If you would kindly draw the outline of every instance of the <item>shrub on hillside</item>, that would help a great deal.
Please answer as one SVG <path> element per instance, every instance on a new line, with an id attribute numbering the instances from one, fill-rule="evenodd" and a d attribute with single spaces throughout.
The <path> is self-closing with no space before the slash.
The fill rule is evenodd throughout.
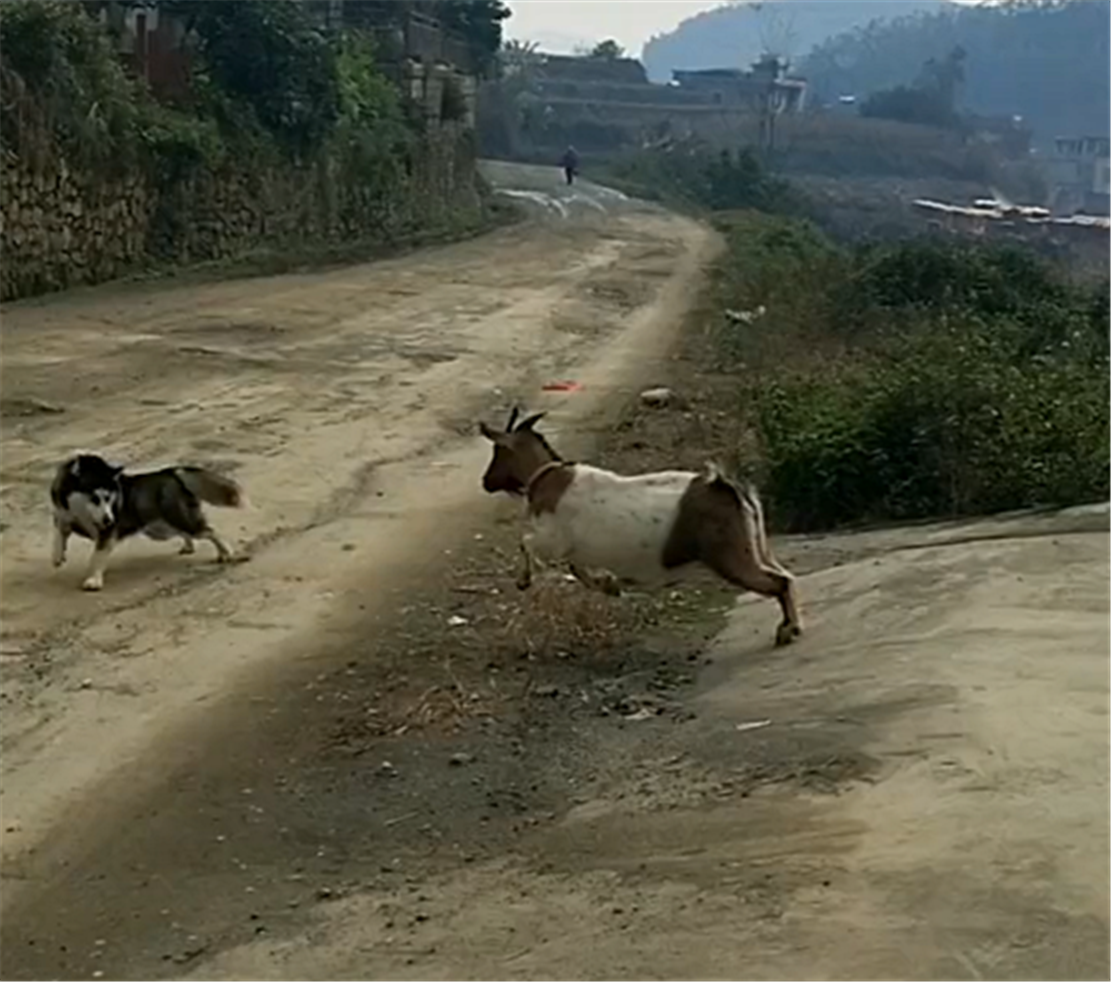
<path id="1" fill-rule="evenodd" d="M 250 108 L 260 125 L 298 153 L 319 145 L 339 117 L 341 100 L 335 48 L 316 28 L 305 5 L 287 0 L 208 0 L 202 3 L 179 3 L 174 7 L 187 13 L 190 25 L 197 38 L 204 71 L 221 93 Z"/>
<path id="2" fill-rule="evenodd" d="M 37 145 L 47 134 L 75 159 L 126 164 L 134 159 L 134 140 L 143 103 L 140 90 L 127 76 L 114 54 L 108 36 L 88 17 L 77 3 L 20 1 L 4 4 L 0 12 L 0 48 L 3 52 L 3 63 L 0 67 L 0 131 L 7 151 L 31 158 L 48 148 Z"/>
<path id="3" fill-rule="evenodd" d="M 765 485 L 779 523 L 795 530 L 815 530 L 858 521 L 977 514 L 1037 505 L 1063 505 L 1102 499 L 1108 495 L 1108 298 L 1106 285 L 1097 290 L 1077 288 L 1031 255 L 1006 249 L 909 243 L 849 252 L 834 246 L 808 225 L 762 216 L 738 216 L 726 230 L 730 249 L 719 276 L 719 292 L 725 306 L 766 305 L 769 314 L 751 325 L 726 319 L 717 331 L 718 349 L 728 358 L 744 361 L 743 409 L 760 438 Z"/>
<path id="4" fill-rule="evenodd" d="M 797 530 L 821 529 L 859 521 L 989 513 L 1037 505 L 1066 504 L 1103 499 L 1108 493 L 1107 379 L 1067 359 L 1045 365 L 1012 363 L 977 326 L 961 324 L 944 333 L 921 335 L 884 358 L 817 374 L 772 380 L 754 389 L 755 415 L 766 457 L 767 489 L 782 522 Z"/>
<path id="5" fill-rule="evenodd" d="M 656 150 L 640 151 L 619 157 L 609 165 L 609 175 L 614 182 L 649 199 L 708 210 L 755 209 L 770 212 L 796 213 L 802 210 L 801 198 L 789 183 L 769 173 L 749 149 L 715 151 L 701 144 L 675 144 Z"/>
<path id="6" fill-rule="evenodd" d="M 958 124 L 960 119 L 950 106 L 934 92 L 906 86 L 898 86 L 870 94 L 860 106 L 861 117 L 954 129 Z"/>

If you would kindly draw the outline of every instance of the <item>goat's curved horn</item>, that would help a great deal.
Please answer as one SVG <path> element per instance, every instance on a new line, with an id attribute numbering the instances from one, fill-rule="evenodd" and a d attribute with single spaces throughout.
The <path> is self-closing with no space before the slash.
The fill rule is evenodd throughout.
<path id="1" fill-rule="evenodd" d="M 539 412 L 522 421 L 517 430 L 531 430 L 536 423 L 546 415 L 546 412 Z"/>
<path id="2" fill-rule="evenodd" d="M 512 432 L 520 412 L 520 407 L 516 405 L 513 406 L 506 428 L 507 433 Z"/>

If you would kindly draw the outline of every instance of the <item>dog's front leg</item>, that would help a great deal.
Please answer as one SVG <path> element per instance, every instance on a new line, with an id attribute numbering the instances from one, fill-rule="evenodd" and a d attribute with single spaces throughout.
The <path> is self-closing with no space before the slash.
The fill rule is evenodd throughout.
<path id="1" fill-rule="evenodd" d="M 104 574 L 111 554 L 116 544 L 115 537 L 109 534 L 103 536 L 98 539 L 91 557 L 86 577 L 82 584 L 82 589 L 89 591 L 98 591 L 103 588 Z"/>
<path id="2" fill-rule="evenodd" d="M 54 532 L 52 550 L 52 562 L 54 567 L 60 567 L 66 562 L 67 545 L 71 530 L 69 523 L 56 516 L 54 523 Z"/>

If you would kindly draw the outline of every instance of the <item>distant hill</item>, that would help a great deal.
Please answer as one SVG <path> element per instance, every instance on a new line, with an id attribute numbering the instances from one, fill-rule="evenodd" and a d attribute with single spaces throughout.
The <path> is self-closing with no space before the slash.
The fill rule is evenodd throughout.
<path id="1" fill-rule="evenodd" d="M 833 37 L 815 48 L 796 66 L 817 97 L 829 99 L 841 94 L 864 94 L 913 82 L 927 58 L 942 58 L 958 44 L 965 49 L 965 83 L 959 96 L 963 108 L 983 115 L 1021 115 L 1041 144 L 1057 135 L 1108 136 L 1111 4 L 1094 0 L 1073 0 L 1067 3 L 1013 4 L 1007 6 L 949 7 L 942 13 L 904 18 Z"/>
<path id="2" fill-rule="evenodd" d="M 652 38 L 645 44 L 642 59 L 653 81 L 669 81 L 673 69 L 746 68 L 766 49 L 795 61 L 832 36 L 864 26 L 877 19 L 887 19 L 919 12 L 933 13 L 950 7 L 948 0 L 766 0 L 762 2 L 737 2 L 697 14 L 683 21 L 672 32 Z"/>

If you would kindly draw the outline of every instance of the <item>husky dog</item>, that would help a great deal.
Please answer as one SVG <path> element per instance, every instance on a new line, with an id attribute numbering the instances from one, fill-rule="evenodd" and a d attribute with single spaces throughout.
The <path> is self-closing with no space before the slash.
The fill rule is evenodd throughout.
<path id="1" fill-rule="evenodd" d="M 206 539 L 215 545 L 220 563 L 233 559 L 231 550 L 206 521 L 200 502 L 226 507 L 239 507 L 243 502 L 242 490 L 236 482 L 199 467 L 179 466 L 146 473 L 130 475 L 96 455 L 82 454 L 69 458 L 58 469 L 51 487 L 55 529 L 52 560 L 56 568 L 65 563 L 68 538 L 73 533 L 95 542 L 83 590 L 101 590 L 110 554 L 118 542 L 139 532 L 160 541 L 176 537 L 183 539 L 182 554 L 194 553 L 194 539 Z"/>

